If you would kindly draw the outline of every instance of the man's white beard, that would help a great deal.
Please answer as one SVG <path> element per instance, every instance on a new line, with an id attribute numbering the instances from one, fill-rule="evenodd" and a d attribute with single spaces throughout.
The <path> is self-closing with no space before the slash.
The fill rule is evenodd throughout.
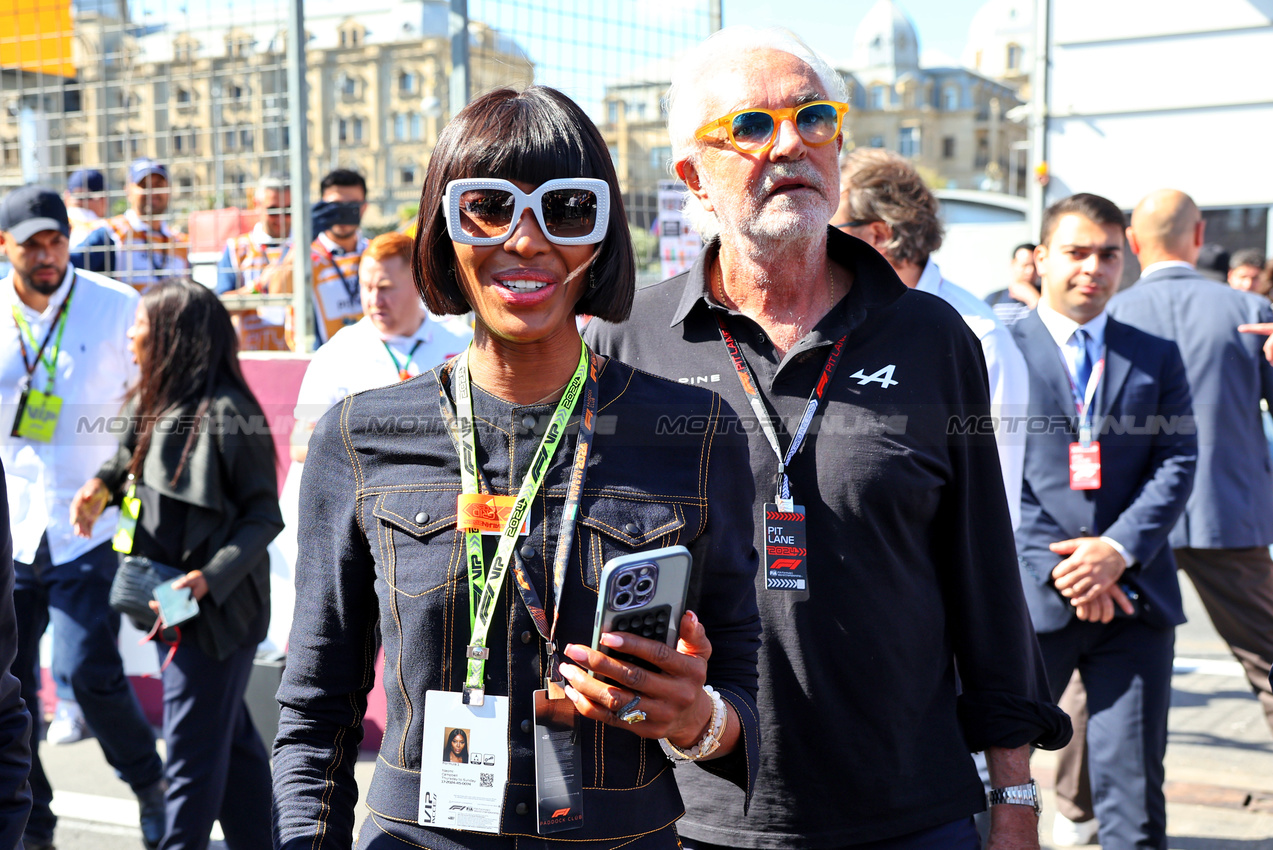
<path id="1" fill-rule="evenodd" d="M 721 234 L 734 234 L 750 242 L 760 244 L 775 244 L 814 239 L 825 231 L 838 205 L 838 196 L 828 197 L 824 179 L 807 162 L 779 163 L 768 168 L 762 180 L 754 186 L 735 204 L 716 204 L 715 214 Z M 773 184 L 777 179 L 798 177 L 819 193 L 815 197 L 783 195 L 770 196 Z M 704 173 L 702 178 L 707 185 L 709 196 L 713 196 L 710 181 Z"/>

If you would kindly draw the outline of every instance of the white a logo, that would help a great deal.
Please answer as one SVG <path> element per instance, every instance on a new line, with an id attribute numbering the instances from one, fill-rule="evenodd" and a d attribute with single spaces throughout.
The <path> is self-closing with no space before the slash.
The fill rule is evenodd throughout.
<path id="1" fill-rule="evenodd" d="M 893 377 L 895 365 L 891 364 L 883 368 L 868 376 L 860 369 L 850 377 L 858 380 L 859 386 L 864 386 L 872 382 L 878 382 L 882 388 L 887 388 L 899 383 Z"/>

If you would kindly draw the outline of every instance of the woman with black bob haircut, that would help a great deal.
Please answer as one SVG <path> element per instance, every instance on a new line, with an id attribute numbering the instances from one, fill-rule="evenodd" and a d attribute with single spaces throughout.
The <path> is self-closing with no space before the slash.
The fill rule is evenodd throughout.
<path id="1" fill-rule="evenodd" d="M 156 643 L 163 685 L 163 736 L 166 742 L 166 825 L 161 850 L 204 850 L 215 820 L 220 820 L 230 850 L 270 849 L 270 771 L 267 753 L 243 700 L 258 644 L 265 638 L 270 613 L 268 544 L 284 527 L 278 504 L 275 449 L 260 406 L 243 377 L 237 358 L 238 342 L 228 313 L 211 291 L 195 282 L 180 281 L 157 285 L 142 295 L 128 339 L 141 376 L 125 397 L 130 425 L 116 454 L 77 493 L 70 506 L 75 532 L 87 537 L 106 504 L 121 498 L 136 499 L 141 511 L 127 544 L 116 534 L 116 549 L 184 571 L 172 586 L 191 591 L 199 613 Z"/>
<path id="2" fill-rule="evenodd" d="M 352 775 L 379 642 L 384 647 L 387 718 L 359 848 L 652 850 L 678 847 L 674 824 L 683 812 L 672 763 L 688 760 L 751 791 L 759 761 L 755 700 L 759 635 L 750 508 L 753 489 L 741 423 L 716 394 L 647 375 L 587 349 L 574 319 L 584 312 L 621 322 L 631 308 L 634 285 L 633 253 L 614 169 L 598 130 L 571 100 L 550 88 L 484 94 L 459 113 L 440 136 L 423 185 L 414 267 L 417 287 L 433 313 L 475 313 L 474 340 L 468 350 L 412 380 L 349 397 L 323 417 L 314 432 L 302 482 L 296 605 L 275 755 L 276 847 L 350 848 L 357 794 Z M 681 545 L 692 557 L 686 613 L 678 619 L 641 610 L 643 636 L 615 631 L 591 648 L 599 598 L 620 598 L 600 577 L 612 558 Z M 438 760 L 435 743 L 464 728 L 468 765 Z M 676 591 L 672 567 L 658 577 Z M 658 640 L 661 623 L 680 640 Z M 574 784 L 548 781 L 564 769 Z"/>

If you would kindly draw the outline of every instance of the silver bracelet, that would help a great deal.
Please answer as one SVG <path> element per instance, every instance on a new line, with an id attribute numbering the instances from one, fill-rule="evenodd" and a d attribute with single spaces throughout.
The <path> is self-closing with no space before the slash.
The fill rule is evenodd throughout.
<path id="1" fill-rule="evenodd" d="M 724 700 L 710 685 L 704 685 L 703 689 L 712 700 L 713 708 L 710 724 L 702 739 L 691 749 L 682 751 L 665 738 L 660 738 L 659 743 L 666 756 L 675 764 L 701 760 L 709 757 L 720 747 L 726 726 L 727 716 Z"/>

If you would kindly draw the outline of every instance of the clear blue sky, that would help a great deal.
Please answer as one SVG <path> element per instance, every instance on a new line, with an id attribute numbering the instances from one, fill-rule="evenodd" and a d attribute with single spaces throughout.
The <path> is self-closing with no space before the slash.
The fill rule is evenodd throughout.
<path id="1" fill-rule="evenodd" d="M 833 63 L 846 62 L 851 59 L 853 36 L 858 24 L 876 0 L 743 0 L 723 0 L 723 18 L 726 25 L 737 23 L 776 24 L 791 28 Z M 898 0 L 898 4 L 909 15 L 918 32 L 921 53 L 936 50 L 957 61 L 962 52 L 973 15 L 984 4 L 984 0 Z"/>

